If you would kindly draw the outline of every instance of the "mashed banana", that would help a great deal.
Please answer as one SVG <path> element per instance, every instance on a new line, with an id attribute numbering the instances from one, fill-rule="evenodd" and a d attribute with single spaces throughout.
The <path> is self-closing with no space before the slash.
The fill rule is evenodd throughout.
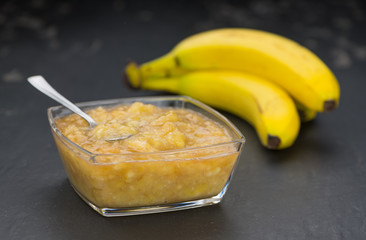
<path id="1" fill-rule="evenodd" d="M 108 109 L 97 108 L 87 112 L 99 125 L 91 130 L 85 120 L 74 114 L 55 120 L 56 126 L 64 136 L 84 149 L 93 154 L 92 158 L 55 134 L 56 142 L 67 173 L 71 182 L 77 191 L 88 201 L 99 207 L 126 207 L 145 206 L 179 202 L 207 198 L 218 194 L 224 187 L 230 175 L 238 155 L 237 149 L 229 144 L 198 149 L 193 148 L 231 141 L 231 138 L 224 128 L 213 121 L 196 112 L 186 109 L 160 108 L 153 105 L 137 102 L 130 105 L 124 105 Z M 131 136 L 125 140 L 111 141 L 107 140 L 121 136 Z M 181 151 L 170 150 L 186 149 Z"/>

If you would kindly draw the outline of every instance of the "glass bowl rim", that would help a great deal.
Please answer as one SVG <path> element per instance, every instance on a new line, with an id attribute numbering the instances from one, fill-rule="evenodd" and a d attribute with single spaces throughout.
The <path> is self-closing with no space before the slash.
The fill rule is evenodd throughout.
<path id="1" fill-rule="evenodd" d="M 68 143 L 73 147 L 87 155 L 92 158 L 100 156 L 125 156 L 144 155 L 165 154 L 180 153 L 189 151 L 193 151 L 203 149 L 239 143 L 243 145 L 246 141 L 245 137 L 240 131 L 233 123 L 220 113 L 214 109 L 203 103 L 190 97 L 181 95 L 177 95 L 175 96 L 146 96 L 134 97 L 122 98 L 106 99 L 90 101 L 80 102 L 74 104 L 80 107 L 97 107 L 101 105 L 113 104 L 118 105 L 123 105 L 123 101 L 130 102 L 139 101 L 164 101 L 175 100 L 189 102 L 212 115 L 221 120 L 225 125 L 224 127 L 228 127 L 238 138 L 230 141 L 214 144 L 197 147 L 193 147 L 180 149 L 151 152 L 122 153 L 94 153 L 87 150 L 81 147 L 72 141 L 62 134 L 56 126 L 54 122 L 55 118 L 52 116 L 52 112 L 56 110 L 63 109 L 68 109 L 61 105 L 53 106 L 48 108 L 47 111 L 48 120 L 52 130 L 60 138 Z"/>

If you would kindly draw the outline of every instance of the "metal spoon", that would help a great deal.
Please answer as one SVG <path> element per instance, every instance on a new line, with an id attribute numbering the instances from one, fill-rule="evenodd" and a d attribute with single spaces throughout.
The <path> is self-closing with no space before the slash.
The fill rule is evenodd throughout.
<path id="1" fill-rule="evenodd" d="M 32 76 L 28 78 L 28 82 L 34 87 L 46 95 L 63 105 L 67 108 L 80 116 L 85 119 L 88 123 L 91 129 L 95 128 L 98 124 L 87 114 L 74 104 L 64 97 L 53 88 L 42 76 L 38 75 L 34 76 Z M 128 134 L 123 136 L 110 138 L 111 139 L 105 139 L 103 140 L 110 141 L 122 140 L 132 136 L 132 134 Z"/>

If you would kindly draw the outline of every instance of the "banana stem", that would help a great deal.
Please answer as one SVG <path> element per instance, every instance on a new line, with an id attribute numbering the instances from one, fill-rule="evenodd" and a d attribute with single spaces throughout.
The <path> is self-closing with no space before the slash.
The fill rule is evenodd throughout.
<path id="1" fill-rule="evenodd" d="M 146 81 L 143 81 L 141 84 L 141 89 L 154 90 L 160 90 L 168 91 L 172 93 L 179 93 L 178 87 L 179 81 L 177 78 L 166 78 L 162 79 L 160 78 L 153 79 L 155 78 L 153 78 Z"/>
<path id="2" fill-rule="evenodd" d="M 141 65 L 139 69 L 142 79 L 146 79 L 154 77 L 158 78 L 165 77 L 167 76 L 167 72 L 171 69 L 175 69 L 179 67 L 179 63 L 177 59 L 174 54 L 169 53 L 165 55 L 154 60 L 148 62 Z"/>

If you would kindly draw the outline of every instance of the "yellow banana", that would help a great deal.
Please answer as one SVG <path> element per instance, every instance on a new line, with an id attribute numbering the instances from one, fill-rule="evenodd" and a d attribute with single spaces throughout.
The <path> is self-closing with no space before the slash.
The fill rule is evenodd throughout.
<path id="1" fill-rule="evenodd" d="M 320 112 L 334 110 L 337 106 L 339 101 L 340 91 L 337 80 L 327 66 L 312 52 L 291 40 L 271 33 L 256 30 L 244 29 L 220 29 L 205 32 L 192 36 L 182 41 L 170 52 L 159 58 L 143 64 L 139 68 L 138 78 L 140 82 L 156 77 L 168 77 L 181 75 L 191 71 L 204 70 L 234 70 L 256 75 L 274 82 L 286 90 L 294 98 L 303 105 L 309 109 Z"/>
<path id="2" fill-rule="evenodd" d="M 228 111 L 241 117 L 250 123 L 256 130 L 263 145 L 270 149 L 281 149 L 286 148 L 292 145 L 298 135 L 300 123 L 299 117 L 294 103 L 289 95 L 282 89 L 270 82 L 258 77 L 240 72 L 226 71 L 198 71 L 176 77 L 166 78 L 156 78 L 141 82 L 139 85 L 142 89 L 161 90 L 165 90 L 174 93 L 190 96 L 216 108 Z M 136 86 L 136 78 L 134 78 L 133 69 L 127 72 L 127 78 L 132 86 Z"/>

